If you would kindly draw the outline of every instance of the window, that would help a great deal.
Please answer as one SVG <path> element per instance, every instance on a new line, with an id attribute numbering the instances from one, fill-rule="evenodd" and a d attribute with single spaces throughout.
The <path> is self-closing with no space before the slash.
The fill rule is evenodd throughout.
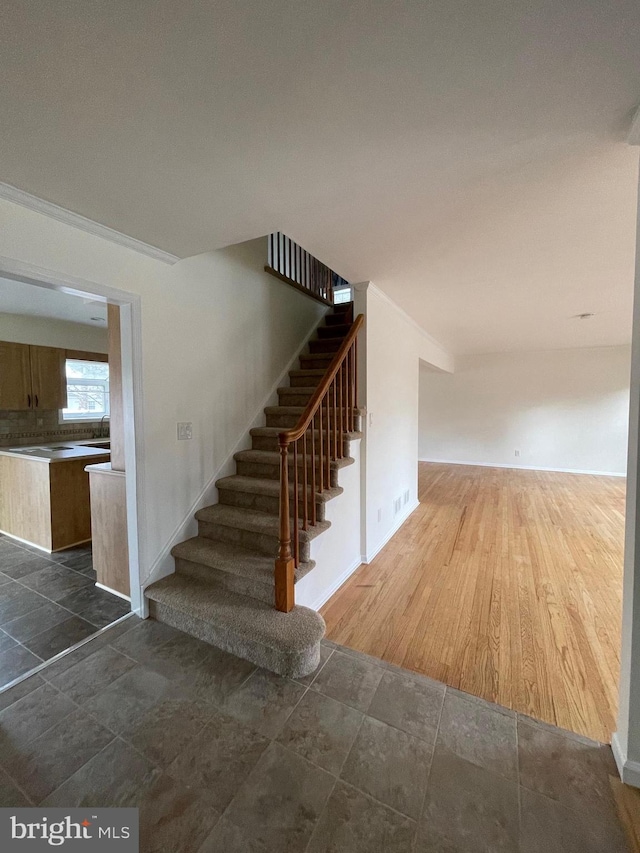
<path id="1" fill-rule="evenodd" d="M 82 360 L 66 359 L 67 407 L 62 410 L 62 422 L 75 421 L 97 421 L 109 415 L 109 363 Z"/>

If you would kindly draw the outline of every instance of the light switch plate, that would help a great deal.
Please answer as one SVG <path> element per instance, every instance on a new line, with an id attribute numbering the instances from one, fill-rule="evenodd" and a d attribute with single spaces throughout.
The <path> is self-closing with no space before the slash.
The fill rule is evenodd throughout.
<path id="1" fill-rule="evenodd" d="M 192 440 L 192 422 L 179 422 L 177 425 L 177 436 L 178 440 Z"/>

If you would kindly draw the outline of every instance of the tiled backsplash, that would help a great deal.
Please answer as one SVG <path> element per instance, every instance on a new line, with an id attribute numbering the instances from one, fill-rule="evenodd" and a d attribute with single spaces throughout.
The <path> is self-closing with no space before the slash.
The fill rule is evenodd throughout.
<path id="1" fill-rule="evenodd" d="M 37 411 L 0 411 L 0 447 L 27 446 L 42 443 L 50 443 L 62 440 L 81 440 L 95 437 L 100 428 L 100 421 L 76 424 L 59 424 L 59 410 Z M 103 427 L 108 434 L 108 420 Z"/>

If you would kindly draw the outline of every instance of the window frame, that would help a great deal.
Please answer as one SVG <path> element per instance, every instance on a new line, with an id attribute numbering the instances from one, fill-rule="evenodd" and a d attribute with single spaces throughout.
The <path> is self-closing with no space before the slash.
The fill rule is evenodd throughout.
<path id="1" fill-rule="evenodd" d="M 104 364 L 109 362 L 95 358 L 82 357 L 84 358 L 75 357 L 68 352 L 64 360 L 65 372 L 65 385 L 67 389 L 67 396 L 69 384 L 76 385 L 101 385 L 106 389 L 105 392 L 107 399 L 107 411 L 103 414 L 76 415 L 71 417 L 65 417 L 64 413 L 64 409 L 60 409 L 58 419 L 60 425 L 67 424 L 83 424 L 98 423 L 104 419 L 110 419 L 110 377 L 106 379 L 93 379 L 82 377 L 71 380 L 66 374 L 67 361 L 72 361 L 76 362 L 81 361 L 96 364 Z"/>

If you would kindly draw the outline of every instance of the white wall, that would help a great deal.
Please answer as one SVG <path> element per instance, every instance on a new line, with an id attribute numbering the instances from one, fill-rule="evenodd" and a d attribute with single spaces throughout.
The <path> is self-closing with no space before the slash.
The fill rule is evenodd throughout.
<path id="1" fill-rule="evenodd" d="M 316 565 L 313 570 L 297 583 L 295 593 L 297 603 L 318 610 L 361 564 L 361 497 L 360 493 L 361 477 L 361 441 L 357 440 L 350 443 L 350 455 L 354 460 L 353 464 L 340 469 L 339 484 L 344 490 L 343 494 L 328 502 L 326 510 L 326 519 L 332 523 L 330 528 L 311 542 L 310 554 Z"/>
<path id="2" fill-rule="evenodd" d="M 365 313 L 365 326 L 360 344 L 367 357 L 364 372 L 360 374 L 361 404 L 366 407 L 364 428 L 366 437 L 363 466 L 363 512 L 364 532 L 362 546 L 363 561 L 370 561 L 418 504 L 417 489 L 418 429 L 418 387 L 419 365 L 421 360 L 445 370 L 453 370 L 453 358 L 425 333 L 393 302 L 371 283 L 355 285 L 355 311 Z M 403 507 L 396 513 L 393 503 L 399 497 Z"/>
<path id="3" fill-rule="evenodd" d="M 89 326 L 85 324 L 34 316 L 5 313 L 0 313 L 0 340 L 28 344 L 106 353 L 108 349 L 106 328 Z"/>
<path id="4" fill-rule="evenodd" d="M 45 269 L 138 294 L 141 298 L 143 411 L 141 419 L 142 445 L 139 482 L 143 515 L 140 521 L 140 567 L 142 584 L 163 565 L 170 545 L 183 529 L 195 506 L 205 504 L 215 492 L 213 482 L 252 423 L 287 365 L 326 308 L 265 273 L 266 241 L 257 240 L 169 265 L 9 202 L 0 201 L 0 256 Z M 177 442 L 176 422 L 193 422 L 193 440 Z"/>
<path id="5" fill-rule="evenodd" d="M 420 372 L 420 423 L 419 454 L 421 459 L 475 464 L 625 474 L 626 468 L 629 398 L 630 347 L 621 346 L 519 353 L 501 353 L 457 357 L 455 374 L 449 375 L 422 368 Z"/>

